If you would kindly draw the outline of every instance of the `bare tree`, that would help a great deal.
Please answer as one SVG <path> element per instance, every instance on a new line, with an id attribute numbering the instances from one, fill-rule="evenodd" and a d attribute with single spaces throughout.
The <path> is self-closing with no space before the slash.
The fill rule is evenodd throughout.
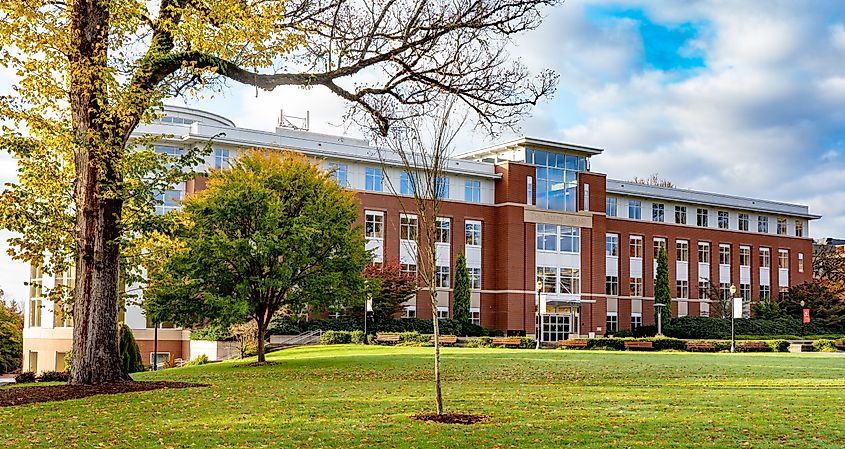
<path id="1" fill-rule="evenodd" d="M 708 280 L 706 283 L 706 288 L 699 287 L 699 298 L 702 300 L 706 300 L 709 304 L 709 313 L 711 317 L 713 316 L 725 319 L 731 318 L 731 312 L 732 303 L 729 292 L 723 292 L 719 284 L 712 280 Z"/>
<path id="2" fill-rule="evenodd" d="M 637 177 L 633 177 L 630 181 L 631 182 L 644 185 L 660 187 L 671 188 L 675 187 L 674 183 L 666 179 L 660 177 L 658 173 L 654 173 L 648 177 L 644 178 Z"/>
<path id="3" fill-rule="evenodd" d="M 821 244 L 819 245 L 814 245 L 813 258 L 813 270 L 814 278 L 841 283 L 845 283 L 845 252 L 838 250 L 836 246 L 832 244 Z"/>

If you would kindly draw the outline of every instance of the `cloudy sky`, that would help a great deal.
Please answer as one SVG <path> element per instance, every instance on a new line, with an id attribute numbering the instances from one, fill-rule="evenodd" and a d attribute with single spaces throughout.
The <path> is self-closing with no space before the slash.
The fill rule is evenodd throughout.
<path id="1" fill-rule="evenodd" d="M 556 97 L 538 107 L 523 125 L 520 134 L 605 148 L 605 153 L 593 159 L 592 169 L 622 180 L 657 172 L 681 187 L 804 204 L 823 218 L 809 225 L 812 237 L 845 236 L 845 5 L 837 1 L 635 1 L 571 0 L 551 11 L 541 28 L 518 40 L 511 51 L 536 71 L 551 67 L 561 76 Z M 226 95 L 189 103 L 232 118 L 239 126 L 272 130 L 281 109 L 294 116 L 310 111 L 312 131 L 359 134 L 340 120 L 346 106 L 323 89 L 284 89 L 256 95 L 254 89 L 233 85 Z M 24 299 L 27 267 L 0 255 L 0 287 L 13 297 Z M 15 164 L 7 154 L 0 154 L 0 182 L 14 180 Z M 487 144 L 483 136 L 465 136 L 468 147 Z M 0 232 L 2 250 L 8 234 Z M 0 85 L 0 92 L 6 93 L 9 87 Z"/>

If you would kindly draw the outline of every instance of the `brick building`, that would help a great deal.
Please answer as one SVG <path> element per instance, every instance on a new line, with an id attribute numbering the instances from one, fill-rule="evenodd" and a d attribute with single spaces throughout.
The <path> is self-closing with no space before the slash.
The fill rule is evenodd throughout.
<path id="1" fill-rule="evenodd" d="M 713 287 L 726 296 L 732 283 L 747 301 L 779 293 L 789 286 L 811 279 L 812 240 L 808 237 L 808 220 L 817 219 L 805 206 L 689 190 L 656 187 L 615 180 L 590 170 L 590 158 L 601 157 L 602 149 L 531 138 L 523 138 L 464 153 L 448 161 L 444 175 L 437 247 L 438 316 L 451 317 L 450 297 L 456 256 L 465 252 L 472 286 L 471 313 L 474 322 L 513 334 L 535 334 L 538 298 L 543 305 L 544 341 L 554 341 L 576 335 L 599 334 L 653 323 L 655 248 L 666 247 L 669 257 L 673 316 L 709 314 L 711 304 L 699 290 Z M 206 167 L 223 168 L 240 152 L 253 147 L 297 150 L 322 162 L 339 183 L 357 192 L 366 242 L 375 262 L 398 260 L 406 271 L 417 271 L 417 221 L 411 210 L 409 174 L 402 170 L 398 158 L 372 147 L 367 141 L 280 127 L 273 132 L 239 128 L 222 116 L 185 108 L 167 107 L 167 116 L 157 123 L 138 127 L 136 135 L 162 135 L 157 151 L 176 154 L 191 146 L 205 145 L 213 137 L 214 151 L 205 162 Z M 70 346 L 68 321 L 34 290 L 27 305 L 27 321 L 24 336 L 25 366 L 49 369 Z M 183 196 L 205 187 L 203 177 L 162 193 L 161 213 L 178 207 Z M 153 356 L 147 345 L 149 326 L 138 306 L 127 306 L 125 320 L 140 337 L 143 352 Z M 166 357 L 189 358 L 185 332 L 175 329 L 165 332 Z M 431 306 L 424 291 L 406 303 L 404 317 L 431 317 Z"/>

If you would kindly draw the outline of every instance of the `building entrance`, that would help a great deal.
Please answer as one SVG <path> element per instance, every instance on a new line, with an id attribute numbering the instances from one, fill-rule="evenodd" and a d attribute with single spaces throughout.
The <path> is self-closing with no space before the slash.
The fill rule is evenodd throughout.
<path id="1" fill-rule="evenodd" d="M 577 333 L 579 315 L 576 308 L 568 308 L 575 310 L 570 310 L 564 313 L 548 313 L 542 315 L 542 342 L 554 342 L 568 339 L 571 334 Z"/>

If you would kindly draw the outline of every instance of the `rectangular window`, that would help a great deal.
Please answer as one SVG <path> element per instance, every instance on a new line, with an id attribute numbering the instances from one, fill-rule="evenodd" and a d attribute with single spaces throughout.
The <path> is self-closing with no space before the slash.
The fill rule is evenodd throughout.
<path id="1" fill-rule="evenodd" d="M 473 221 L 467 220 L 465 223 L 465 244 L 469 246 L 480 246 L 482 241 L 482 225 L 480 221 Z"/>
<path id="2" fill-rule="evenodd" d="M 470 281 L 470 288 L 477 290 L 481 289 L 481 267 L 469 267 L 468 270 Z"/>
<path id="3" fill-rule="evenodd" d="M 731 249 L 730 245 L 726 244 L 720 244 L 719 249 L 719 263 L 722 265 L 731 265 Z"/>
<path id="4" fill-rule="evenodd" d="M 348 165 L 339 163 L 329 163 L 330 177 L 341 186 L 345 187 L 348 186 L 348 181 L 347 177 L 348 171 Z"/>
<path id="5" fill-rule="evenodd" d="M 632 329 L 634 329 L 638 328 L 642 326 L 642 318 L 641 314 L 635 313 L 631 315 L 631 321 Z"/>
<path id="6" fill-rule="evenodd" d="M 403 214 L 400 218 L 400 239 L 410 241 L 416 241 L 418 237 L 418 218 L 414 215 L 407 215 Z"/>
<path id="7" fill-rule="evenodd" d="M 174 210 L 179 210 L 180 208 L 183 197 L 183 191 L 178 189 L 172 189 L 159 193 L 157 196 L 157 204 L 155 207 L 156 214 L 161 215 Z"/>
<path id="8" fill-rule="evenodd" d="M 641 201 L 637 200 L 628 200 L 628 218 L 633 219 L 637 219 L 637 220 L 641 219 Z"/>
<path id="9" fill-rule="evenodd" d="M 665 222 L 665 211 L 664 204 L 654 203 L 656 204 L 652 204 L 652 221 L 657 222 Z"/>
<path id="10" fill-rule="evenodd" d="M 560 236 L 559 247 L 561 252 L 572 253 L 580 253 L 580 227 L 560 226 L 559 228 Z"/>
<path id="11" fill-rule="evenodd" d="M 542 224 L 536 224 L 536 232 L 537 250 L 546 251 L 557 251 L 558 229 L 556 225 Z"/>
<path id="12" fill-rule="evenodd" d="M 641 236 L 632 235 L 629 239 L 629 243 L 630 257 L 633 258 L 643 258 L 643 237 Z"/>
<path id="13" fill-rule="evenodd" d="M 437 197 L 441 199 L 448 199 L 450 195 L 450 181 L 448 177 L 438 177 L 436 181 L 436 186 Z"/>
<path id="14" fill-rule="evenodd" d="M 698 242 L 698 263 L 710 263 L 710 244 L 707 242 Z"/>
<path id="15" fill-rule="evenodd" d="M 618 329 L 618 315 L 615 313 L 608 313 L 606 316 L 606 330 L 609 332 L 616 332 Z"/>
<path id="16" fill-rule="evenodd" d="M 653 256 L 655 261 L 657 260 L 659 253 L 661 249 L 666 250 L 666 239 L 664 238 L 654 238 L 653 243 Z"/>
<path id="17" fill-rule="evenodd" d="M 560 288 L 559 292 L 562 294 L 580 294 L 580 270 L 572 268 L 560 268 Z"/>
<path id="18" fill-rule="evenodd" d="M 697 208 L 696 210 L 697 222 L 697 226 L 702 227 L 708 227 L 708 216 L 709 210 L 701 208 Z"/>
<path id="19" fill-rule="evenodd" d="M 761 268 L 769 268 L 771 263 L 771 250 L 768 248 L 759 248 L 759 260 Z"/>
<path id="20" fill-rule="evenodd" d="M 416 278 L 418 273 L 416 264 L 401 264 L 401 271 L 402 273 L 410 275 Z"/>
<path id="21" fill-rule="evenodd" d="M 606 234 L 606 256 L 618 257 L 619 247 L 619 236 L 616 234 Z"/>
<path id="22" fill-rule="evenodd" d="M 745 213 L 739 213 L 738 216 L 738 230 L 743 231 L 749 231 L 749 214 Z"/>
<path id="23" fill-rule="evenodd" d="M 606 197 L 606 216 L 611 217 L 617 217 L 617 198 L 613 197 Z"/>
<path id="24" fill-rule="evenodd" d="M 437 266 L 437 269 L 435 281 L 435 286 L 438 288 L 449 288 L 451 284 L 450 283 L 450 266 Z"/>
<path id="25" fill-rule="evenodd" d="M 720 297 L 724 300 L 729 301 L 731 297 L 730 288 L 731 283 L 721 283 L 719 284 L 720 288 Z M 731 317 L 730 316 L 729 312 L 727 317 Z M 725 311 L 722 312 L 725 313 Z"/>
<path id="26" fill-rule="evenodd" d="M 705 300 L 709 300 L 711 295 L 710 294 L 710 289 L 711 289 L 709 281 L 705 280 L 700 280 L 698 284 L 698 295 L 699 299 Z"/>
<path id="27" fill-rule="evenodd" d="M 414 306 L 407 306 L 404 308 L 404 312 L 401 318 L 405 319 L 409 319 L 416 318 L 416 310 Z"/>
<path id="28" fill-rule="evenodd" d="M 804 233 L 804 225 L 802 220 L 795 220 L 795 236 L 798 237 L 803 237 Z"/>
<path id="29" fill-rule="evenodd" d="M 606 276 L 606 295 L 611 296 L 619 296 L 619 287 L 618 276 Z"/>
<path id="30" fill-rule="evenodd" d="M 758 216 L 758 232 L 763 233 L 768 233 L 768 217 L 762 216 Z"/>
<path id="31" fill-rule="evenodd" d="M 743 301 L 747 303 L 751 301 L 751 285 L 742 283 L 739 286 L 739 291 L 740 295 L 743 299 Z"/>
<path id="32" fill-rule="evenodd" d="M 788 287 L 780 287 L 779 289 L 779 293 L 778 297 L 780 302 L 786 301 L 786 300 L 788 296 Z"/>
<path id="33" fill-rule="evenodd" d="M 537 266 L 537 279 L 542 283 L 541 293 L 557 293 L 557 272 L 556 268 L 551 267 L 547 267 Z"/>
<path id="34" fill-rule="evenodd" d="M 477 326 L 480 326 L 480 310 L 477 308 L 471 308 L 470 314 L 471 314 L 470 320 L 471 324 L 473 324 Z"/>
<path id="35" fill-rule="evenodd" d="M 798 272 L 803 273 L 804 271 L 804 254 L 802 253 L 798 253 Z"/>
<path id="36" fill-rule="evenodd" d="M 689 245 L 688 241 L 678 240 L 676 243 L 676 261 L 681 262 L 689 262 Z"/>
<path id="37" fill-rule="evenodd" d="M 527 193 L 526 204 L 531 205 L 533 204 L 533 179 L 530 175 L 526 179 L 526 191 Z"/>
<path id="38" fill-rule="evenodd" d="M 787 222 L 786 218 L 778 218 L 777 221 L 777 235 L 786 235 L 787 233 Z"/>
<path id="39" fill-rule="evenodd" d="M 448 319 L 449 317 L 449 311 L 448 307 L 437 306 L 437 312 L 438 320 Z"/>
<path id="40" fill-rule="evenodd" d="M 687 224 L 687 210 L 686 206 L 675 206 L 675 224 Z"/>
<path id="41" fill-rule="evenodd" d="M 740 246 L 739 251 L 739 262 L 740 266 L 750 266 L 751 254 L 751 248 L 748 246 Z"/>
<path id="42" fill-rule="evenodd" d="M 721 229 L 729 229 L 729 212 L 725 211 L 718 211 L 718 228 Z"/>
<path id="43" fill-rule="evenodd" d="M 435 239 L 435 243 L 450 244 L 450 219 L 446 218 L 442 218 L 438 217 L 436 220 Z"/>
<path id="44" fill-rule="evenodd" d="M 470 202 L 480 202 L 480 180 L 467 180 L 465 183 L 465 201 Z"/>
<path id="45" fill-rule="evenodd" d="M 379 192 L 383 191 L 383 171 L 381 168 L 367 167 L 365 169 L 365 190 Z"/>
<path id="46" fill-rule="evenodd" d="M 29 304 L 30 308 L 29 313 L 29 327 L 41 327 L 42 311 L 42 299 L 30 299 Z"/>
<path id="47" fill-rule="evenodd" d="M 414 195 L 416 176 L 408 173 L 409 172 L 402 172 L 400 175 L 400 194 L 405 195 Z"/>
<path id="48" fill-rule="evenodd" d="M 536 184 L 535 188 L 536 204 L 538 208 L 573 212 L 577 211 L 578 193 L 578 172 L 586 170 L 586 158 L 582 156 L 569 155 L 530 149 L 526 151 L 526 162 L 536 164 Z"/>
<path id="49" fill-rule="evenodd" d="M 688 280 L 676 280 L 676 297 L 680 299 L 689 299 L 689 284 Z"/>
<path id="50" fill-rule="evenodd" d="M 769 285 L 760 285 L 760 299 L 771 299 L 771 289 Z"/>
<path id="51" fill-rule="evenodd" d="M 382 239 L 384 236 L 384 216 L 382 212 L 365 211 L 365 238 L 371 238 Z"/>
<path id="52" fill-rule="evenodd" d="M 778 254 L 778 269 L 789 269 L 789 254 L 788 250 L 784 249 L 779 249 Z"/>
<path id="53" fill-rule="evenodd" d="M 226 149 L 214 148 L 214 168 L 218 170 L 230 169 L 230 150 Z"/>
<path id="54" fill-rule="evenodd" d="M 643 297 L 643 279 L 640 277 L 630 277 L 630 297 Z"/>

